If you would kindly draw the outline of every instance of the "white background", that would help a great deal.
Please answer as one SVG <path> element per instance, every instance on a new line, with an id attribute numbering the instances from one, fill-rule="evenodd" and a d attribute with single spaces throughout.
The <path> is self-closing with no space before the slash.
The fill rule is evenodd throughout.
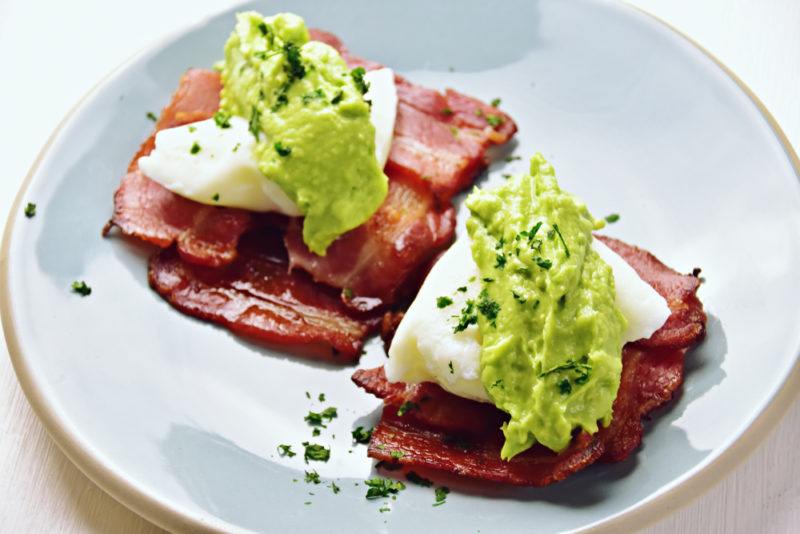
<path id="1" fill-rule="evenodd" d="M 47 137 L 78 99 L 103 76 L 129 56 L 168 33 L 231 4 L 220 0 L 139 0 L 132 2 L 73 0 L 66 2 L 34 2 L 30 0 L 0 0 L 0 64 L 4 73 L 0 82 L 0 213 L 3 221 L 18 187 Z M 22 394 L 8 359 L 4 341 L 0 339 L 0 532 L 155 532 L 159 530 L 114 501 L 81 474 L 52 443 Z M 796 151 L 800 148 L 800 0 L 633 0 L 633 4 L 653 13 L 694 38 L 738 74 L 755 92 L 780 123 Z M 763 533 L 800 531 L 800 402 L 796 401 L 782 422 L 753 455 L 706 495 L 650 528 L 647 533 Z"/>

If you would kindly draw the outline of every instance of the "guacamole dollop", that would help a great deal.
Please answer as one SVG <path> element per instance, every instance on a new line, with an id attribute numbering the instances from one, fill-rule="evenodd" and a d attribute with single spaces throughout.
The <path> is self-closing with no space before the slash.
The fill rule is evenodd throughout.
<path id="1" fill-rule="evenodd" d="M 538 442 L 555 451 L 562 451 L 569 443 L 576 427 L 594 434 L 598 429 L 598 421 L 607 426 L 612 418 L 612 406 L 620 383 L 622 336 L 627 322 L 615 303 L 615 288 L 612 270 L 591 247 L 592 231 L 603 224 L 594 219 L 583 202 L 559 188 L 553 168 L 538 154 L 532 158 L 529 173 L 510 178 L 502 187 L 494 190 L 475 190 L 466 201 L 471 214 L 466 224 L 472 243 L 472 253 L 482 278 L 482 291 L 475 305 L 482 342 L 480 361 L 480 379 L 494 405 L 511 415 L 502 428 L 506 440 L 501 452 L 502 459 L 509 459 Z"/>
<path id="2" fill-rule="evenodd" d="M 362 96 L 367 91 L 362 69 L 349 70 L 339 53 L 328 45 L 310 40 L 303 18 L 287 13 L 264 17 L 254 11 L 237 14 L 237 23 L 225 46 L 225 58 L 221 65 L 222 85 L 220 113 L 240 116 L 249 120 L 251 132 L 257 139 L 254 155 L 262 172 L 284 190 L 304 216 L 303 239 L 311 251 L 323 256 L 329 245 L 340 235 L 364 223 L 378 208 L 386 197 L 388 181 L 375 157 L 375 131 L 370 119 L 370 107 Z"/>

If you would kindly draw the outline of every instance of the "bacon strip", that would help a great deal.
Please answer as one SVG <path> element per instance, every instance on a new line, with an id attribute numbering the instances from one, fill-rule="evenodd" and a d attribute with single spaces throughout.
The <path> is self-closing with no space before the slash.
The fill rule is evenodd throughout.
<path id="1" fill-rule="evenodd" d="M 177 195 L 144 175 L 138 168 L 138 158 L 150 153 L 155 148 L 155 133 L 163 129 L 210 118 L 218 110 L 221 85 L 218 73 L 200 69 L 191 69 L 184 74 L 170 104 L 165 107 L 156 125 L 155 131 L 143 144 L 131 162 L 128 171 L 114 197 L 114 214 L 103 234 L 115 225 L 124 233 L 163 248 L 175 244 L 182 259 L 194 264 L 218 267 L 232 262 L 236 256 L 236 246 L 242 234 L 252 227 L 253 222 L 250 213 L 244 210 L 204 205 Z"/>
<path id="2" fill-rule="evenodd" d="M 403 288 L 408 289 L 416 286 L 411 280 L 419 277 L 419 269 L 440 250 L 452 241 L 455 227 L 455 212 L 453 208 L 438 209 L 430 191 L 415 181 L 402 176 L 392 176 L 387 199 L 375 215 L 363 225 L 347 233 L 332 244 L 324 257 L 312 253 L 303 242 L 301 222 L 296 218 L 289 226 L 285 239 L 292 269 L 300 268 L 312 274 L 315 280 L 335 287 L 348 289 L 347 303 L 353 307 L 364 310 L 371 309 L 396 300 Z"/>
<path id="3" fill-rule="evenodd" d="M 341 363 L 349 363 L 358 360 L 365 338 L 380 321 L 380 317 L 358 316 L 347 309 L 340 300 L 337 291 L 318 285 L 302 272 L 288 273 L 286 254 L 278 233 L 273 227 L 247 234 L 241 241 L 237 259 L 226 268 L 209 268 L 184 262 L 172 247 L 152 255 L 149 267 L 149 284 L 173 306 L 186 314 L 221 324 L 235 332 L 265 342 L 298 349 L 304 354 Z"/>
<path id="4" fill-rule="evenodd" d="M 668 302 L 672 313 L 666 324 L 648 340 L 627 344 L 623 350 L 623 369 L 619 391 L 613 406 L 612 424 L 592 436 L 583 432 L 577 433 L 569 447 L 558 454 L 538 445 L 506 462 L 499 459 L 503 438 L 499 428 L 508 416 L 490 404 L 471 401 L 451 394 L 431 383 L 411 385 L 387 382 L 382 368 L 356 371 L 353 377 L 355 383 L 370 393 L 384 399 L 384 410 L 380 421 L 373 432 L 368 452 L 371 457 L 405 467 L 440 470 L 472 478 L 518 485 L 542 486 L 561 480 L 596 461 L 622 461 L 641 444 L 643 431 L 642 418 L 671 399 L 683 381 L 683 363 L 686 352 L 704 336 L 706 317 L 696 292 L 700 282 L 695 275 L 682 275 L 672 270 L 647 252 L 610 238 L 598 236 L 629 263 L 643 279 L 658 291 Z M 400 416 L 397 409 L 407 401 L 415 407 Z"/>

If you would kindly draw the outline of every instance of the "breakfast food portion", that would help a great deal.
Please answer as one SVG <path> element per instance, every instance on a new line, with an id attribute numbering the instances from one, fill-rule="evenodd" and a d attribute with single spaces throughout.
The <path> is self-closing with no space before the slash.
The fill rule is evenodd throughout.
<path id="1" fill-rule="evenodd" d="M 149 261 L 150 286 L 182 312 L 227 326 L 232 331 L 308 354 L 343 362 L 357 360 L 365 337 L 376 330 L 386 309 L 401 300 L 413 297 L 432 259 L 452 242 L 456 215 L 450 198 L 470 184 L 487 164 L 487 148 L 507 142 L 517 130 L 513 120 L 495 107 L 451 90 L 442 93 L 415 85 L 381 65 L 354 56 L 330 33 L 307 29 L 302 18 L 287 13 L 268 17 L 249 12 L 240 14 L 216 70 L 189 69 L 183 77 L 170 103 L 164 108 L 153 133 L 136 153 L 114 198 L 114 214 L 104 233 L 113 228 L 161 248 Z"/>
<path id="2" fill-rule="evenodd" d="M 538 486 L 560 480 L 597 460 L 620 461 L 641 443 L 643 417 L 669 400 L 682 382 L 684 354 L 704 336 L 706 317 L 696 294 L 700 281 L 696 273 L 681 276 L 646 251 L 594 233 L 605 225 L 593 218 L 583 202 L 559 188 L 553 168 L 539 154 L 532 159 L 529 173 L 513 177 L 496 190 L 475 189 L 466 202 L 471 214 L 467 224 L 469 236 L 456 243 L 436 262 L 418 295 L 394 331 L 383 333 L 391 339 L 388 362 L 381 368 L 355 371 L 354 382 L 385 401 L 381 419 L 371 435 L 369 456 L 409 468 L 428 468 L 484 480 Z"/>

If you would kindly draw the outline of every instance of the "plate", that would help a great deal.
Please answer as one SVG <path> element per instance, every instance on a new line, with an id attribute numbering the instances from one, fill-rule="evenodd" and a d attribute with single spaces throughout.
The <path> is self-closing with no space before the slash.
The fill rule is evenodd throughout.
<path id="1" fill-rule="evenodd" d="M 774 121 L 746 88 L 699 48 L 658 21 L 625 5 L 595 1 L 508 1 L 496 6 L 475 0 L 465 2 L 319 3 L 308 0 L 244 5 L 267 13 L 292 9 L 312 24 L 337 33 L 355 52 L 393 67 L 418 83 L 440 88 L 450 86 L 487 100 L 498 97 L 521 126 L 514 152 L 527 157 L 539 150 L 555 164 L 562 186 L 584 198 L 598 217 L 616 211 L 623 217 L 608 233 L 647 248 L 682 272 L 700 266 L 706 281 L 700 292 L 709 315 L 707 340 L 688 356 L 683 393 L 648 424 L 643 447 L 624 463 L 596 465 L 560 484 L 541 489 L 455 487 L 444 506 L 434 507 L 431 489 L 410 486 L 382 514 L 383 501 L 366 502 L 363 481 L 374 472 L 364 447 L 350 444 L 350 428 L 376 422 L 379 403 L 349 383 L 353 368 L 311 363 L 246 342 L 215 326 L 180 315 L 147 287 L 146 248 L 119 238 L 102 239 L 99 232 L 111 213 L 112 195 L 133 152 L 153 127 L 144 114 L 164 106 L 186 67 L 213 65 L 233 24 L 233 10 L 214 16 L 137 56 L 104 80 L 74 109 L 45 148 L 17 198 L 4 237 L 2 259 L 2 315 L 10 353 L 24 391 L 54 439 L 88 476 L 119 500 L 156 523 L 173 530 L 409 532 L 473 531 L 536 532 L 639 527 L 700 493 L 751 450 L 791 400 L 800 382 L 797 361 L 800 344 L 800 191 L 797 159 Z M 317 441 L 332 445 L 332 461 L 311 466 L 342 490 L 305 484 L 303 459 L 279 457 L 276 446 L 310 439 L 304 413 L 320 406 L 319 393 L 341 414 Z M 481 180 L 490 182 L 524 167 L 524 160 L 507 163 L 500 159 Z M 374 340 L 360 365 L 375 366 L 385 357 Z M 70 292 L 70 283 L 85 279 L 94 290 L 87 299 Z M 26 219 L 21 209 L 28 200 L 39 204 L 36 218 Z"/>

